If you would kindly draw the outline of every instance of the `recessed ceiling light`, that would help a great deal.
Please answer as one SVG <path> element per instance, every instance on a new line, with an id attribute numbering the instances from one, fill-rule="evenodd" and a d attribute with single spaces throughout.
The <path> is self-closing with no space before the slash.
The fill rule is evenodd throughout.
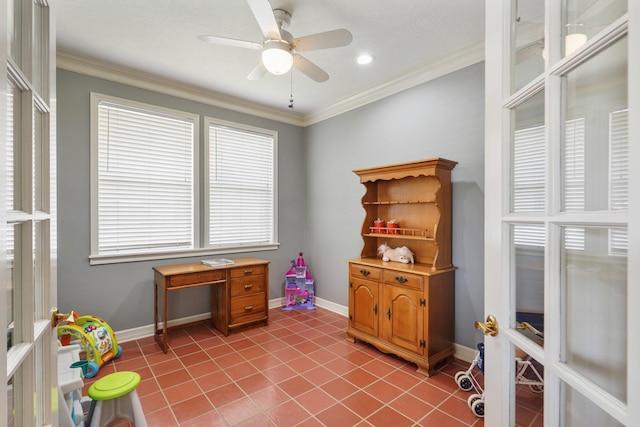
<path id="1" fill-rule="evenodd" d="M 372 55 L 368 54 L 361 54 L 357 59 L 357 63 L 361 65 L 365 65 L 370 63 L 372 62 L 374 58 Z"/>

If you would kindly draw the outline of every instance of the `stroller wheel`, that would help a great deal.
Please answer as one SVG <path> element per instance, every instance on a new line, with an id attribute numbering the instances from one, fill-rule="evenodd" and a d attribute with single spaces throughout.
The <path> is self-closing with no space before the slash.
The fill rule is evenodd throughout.
<path id="1" fill-rule="evenodd" d="M 474 394 L 470 395 L 467 401 L 469 408 L 473 410 L 473 403 L 480 399 L 482 399 L 482 395 L 480 394 Z"/>
<path id="2" fill-rule="evenodd" d="M 484 399 L 478 399 L 472 404 L 472 408 L 471 408 L 475 415 L 479 417 L 484 417 Z"/>
<path id="3" fill-rule="evenodd" d="M 455 374 L 454 379 L 455 382 L 458 383 L 458 380 L 461 376 L 466 374 L 466 371 L 460 371 Z"/>
<path id="4" fill-rule="evenodd" d="M 473 384 L 471 379 L 465 372 L 465 374 L 458 377 L 457 382 L 458 385 L 460 389 L 464 391 L 468 391 L 472 389 L 473 388 Z"/>

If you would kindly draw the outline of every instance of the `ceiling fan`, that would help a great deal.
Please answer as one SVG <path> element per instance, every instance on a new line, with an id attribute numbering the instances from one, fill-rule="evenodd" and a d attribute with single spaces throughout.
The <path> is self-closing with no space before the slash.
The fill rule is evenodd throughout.
<path id="1" fill-rule="evenodd" d="M 286 74 L 292 67 L 318 82 L 323 82 L 329 79 L 329 74 L 319 67 L 303 57 L 298 52 L 346 46 L 352 42 L 352 35 L 348 30 L 340 29 L 310 35 L 299 38 L 295 38 L 288 32 L 284 30 L 290 23 L 291 16 L 287 11 L 280 9 L 272 10 L 269 0 L 247 0 L 250 7 L 264 35 L 263 43 L 209 35 L 198 35 L 199 40 L 213 44 L 258 50 L 262 50 L 261 59 L 254 69 L 246 77 L 251 80 L 256 80 L 262 77 L 268 72 L 277 75 Z"/>

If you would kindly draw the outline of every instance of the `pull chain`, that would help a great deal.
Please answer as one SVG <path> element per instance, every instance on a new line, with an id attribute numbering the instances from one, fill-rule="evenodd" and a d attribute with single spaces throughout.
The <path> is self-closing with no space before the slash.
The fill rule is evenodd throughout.
<path id="1" fill-rule="evenodd" d="M 288 108 L 292 109 L 294 108 L 293 87 L 293 69 L 291 69 L 290 74 L 290 96 Z"/>

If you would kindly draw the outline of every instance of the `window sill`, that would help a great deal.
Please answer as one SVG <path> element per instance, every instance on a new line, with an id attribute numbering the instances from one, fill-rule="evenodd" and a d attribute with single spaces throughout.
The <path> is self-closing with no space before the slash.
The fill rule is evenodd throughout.
<path id="1" fill-rule="evenodd" d="M 227 247 L 218 249 L 210 248 L 203 248 L 175 251 L 151 252 L 147 253 L 131 254 L 95 255 L 89 255 L 89 265 L 99 265 L 146 261 L 170 259 L 205 256 L 242 253 L 260 251 L 277 250 L 279 247 L 279 243 L 269 243 L 271 244 L 231 247 Z"/>

